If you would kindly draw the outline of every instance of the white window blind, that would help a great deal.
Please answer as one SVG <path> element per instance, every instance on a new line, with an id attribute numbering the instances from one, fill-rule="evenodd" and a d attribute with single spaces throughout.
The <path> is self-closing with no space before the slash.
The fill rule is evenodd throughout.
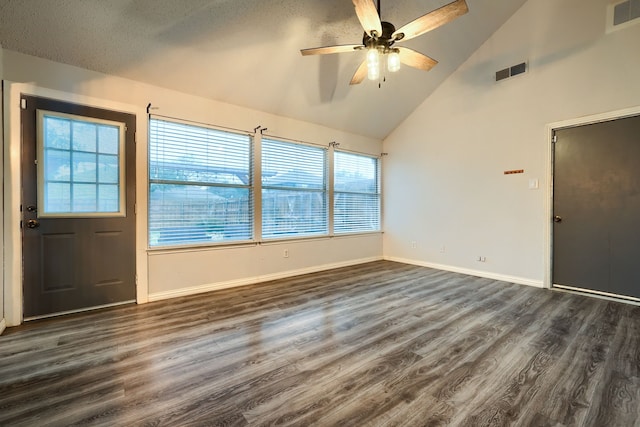
<path id="1" fill-rule="evenodd" d="M 150 122 L 149 158 L 149 243 L 151 247 L 201 244 L 252 240 L 253 235 L 251 156 L 252 142 L 249 135 L 218 130 L 206 127 L 152 118 Z"/>
<path id="2" fill-rule="evenodd" d="M 262 238 L 267 239 L 323 235 L 328 234 L 327 193 L 326 184 L 326 149 L 295 143 L 263 138 L 262 143 Z"/>
<path id="3" fill-rule="evenodd" d="M 380 204 L 379 167 L 377 158 L 363 155 L 335 151 L 334 156 L 334 234 L 361 232 L 380 231 Z"/>

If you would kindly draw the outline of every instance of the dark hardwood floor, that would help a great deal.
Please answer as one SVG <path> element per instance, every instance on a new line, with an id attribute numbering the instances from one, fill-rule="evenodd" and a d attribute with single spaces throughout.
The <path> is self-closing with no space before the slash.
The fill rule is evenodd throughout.
<path id="1" fill-rule="evenodd" d="M 40 426 L 100 425 L 111 426 L 163 425 L 436 426 L 640 426 L 640 307 L 390 262 L 377 262 L 251 286 L 137 306 L 133 305 L 31 323 L 7 330 L 0 338 L 0 426 Z"/>

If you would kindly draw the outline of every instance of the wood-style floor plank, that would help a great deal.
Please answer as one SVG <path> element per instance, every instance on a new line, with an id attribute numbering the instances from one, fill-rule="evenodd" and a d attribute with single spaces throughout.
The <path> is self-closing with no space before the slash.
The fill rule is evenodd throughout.
<path id="1" fill-rule="evenodd" d="M 46 320 L 8 329 L 0 339 L 0 426 L 90 426 L 185 425 L 254 426 L 272 425 L 313 426 L 640 426 L 640 307 L 391 262 L 378 262 L 138 306 L 132 305 Z"/>

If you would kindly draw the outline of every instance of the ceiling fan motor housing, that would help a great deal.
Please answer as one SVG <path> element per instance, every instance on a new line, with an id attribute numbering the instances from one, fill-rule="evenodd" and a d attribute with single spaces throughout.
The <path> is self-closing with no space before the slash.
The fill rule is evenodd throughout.
<path id="1" fill-rule="evenodd" d="M 394 25 L 386 21 L 382 21 L 382 34 L 375 37 L 370 36 L 365 31 L 363 38 L 363 45 L 369 48 L 375 47 L 384 51 L 388 51 L 395 42 L 401 38 L 396 37 L 394 39 L 393 34 L 396 30 Z"/>

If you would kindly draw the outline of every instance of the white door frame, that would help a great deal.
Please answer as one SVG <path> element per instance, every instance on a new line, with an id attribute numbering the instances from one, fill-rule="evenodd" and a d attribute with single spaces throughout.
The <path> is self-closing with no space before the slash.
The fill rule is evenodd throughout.
<path id="1" fill-rule="evenodd" d="M 105 109 L 118 111 L 135 115 L 137 124 L 136 163 L 136 203 L 137 207 L 136 230 L 136 300 L 139 304 L 148 302 L 148 278 L 146 244 L 147 240 L 147 149 L 148 120 L 145 108 L 38 87 L 33 85 L 5 81 L 3 105 L 4 117 L 4 225 L 4 249 L 5 261 L 3 275 L 3 282 L 5 291 L 4 310 L 7 326 L 17 326 L 23 322 L 22 259 L 22 244 L 20 224 L 21 216 L 20 210 L 21 196 L 21 94 L 48 98 Z"/>
<path id="2" fill-rule="evenodd" d="M 543 288 L 552 288 L 553 250 L 553 229 L 552 225 L 553 207 L 553 135 L 555 130 L 568 128 L 592 124 L 628 117 L 640 115 L 640 106 L 634 107 L 597 114 L 551 123 L 546 126 L 547 140 L 547 146 L 546 151 L 547 155 L 546 164 L 548 183 L 545 199 L 545 210 L 546 215 L 545 226 L 545 270 Z"/>

